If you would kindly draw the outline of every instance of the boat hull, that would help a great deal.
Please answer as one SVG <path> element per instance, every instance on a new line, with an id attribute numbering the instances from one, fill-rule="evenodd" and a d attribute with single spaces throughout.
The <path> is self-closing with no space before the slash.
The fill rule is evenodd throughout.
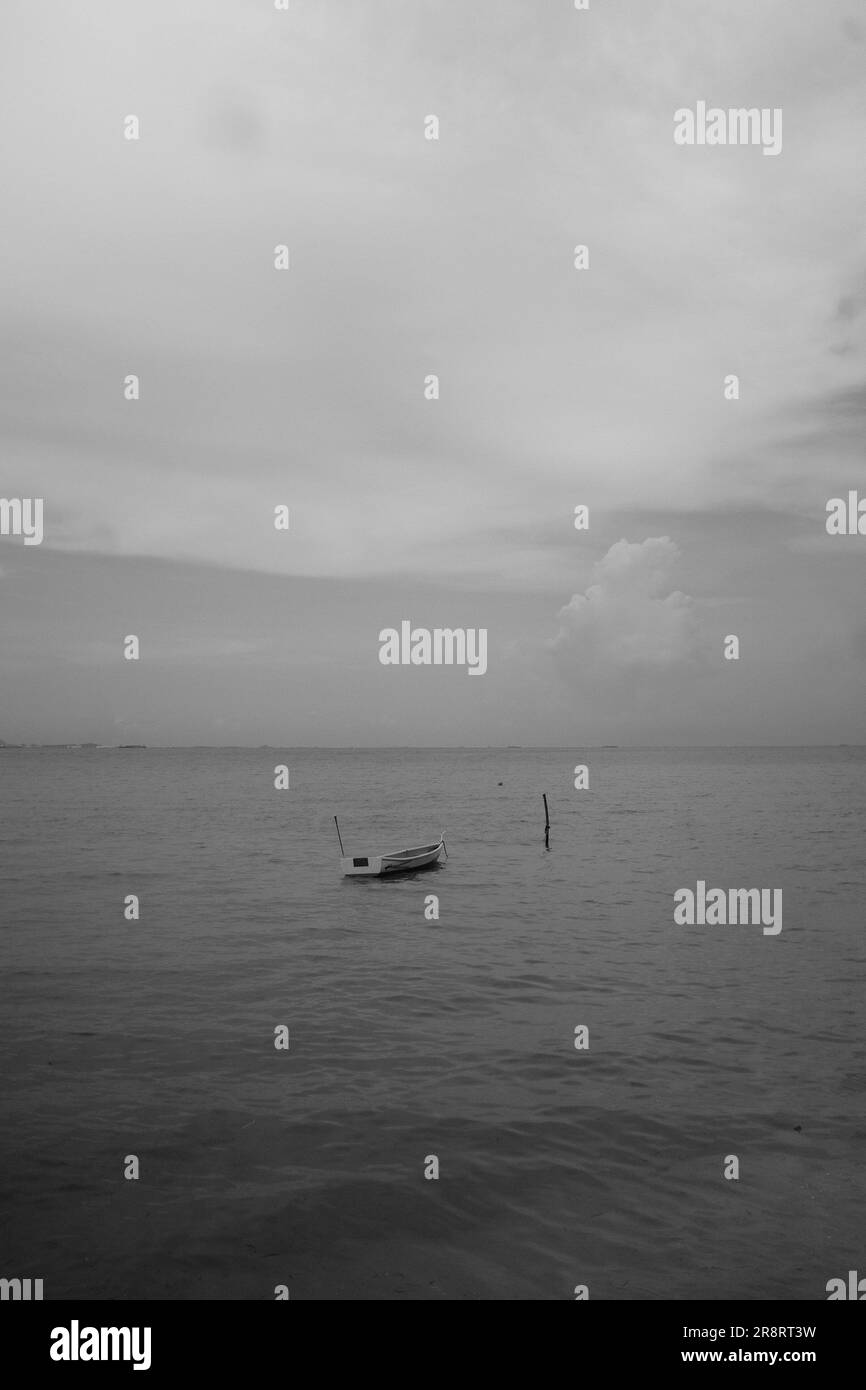
<path id="1" fill-rule="evenodd" d="M 412 871 L 432 866 L 437 863 L 445 847 L 443 839 L 436 843 L 384 855 L 345 857 L 341 859 L 341 870 L 344 876 L 381 876 Z"/>

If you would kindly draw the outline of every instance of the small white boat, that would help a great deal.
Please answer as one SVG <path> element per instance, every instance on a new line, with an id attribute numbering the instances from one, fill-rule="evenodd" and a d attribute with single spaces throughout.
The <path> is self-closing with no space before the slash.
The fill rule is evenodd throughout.
<path id="1" fill-rule="evenodd" d="M 437 842 L 388 854 L 373 856 L 347 856 L 340 859 L 342 875 L 382 875 L 426 868 L 437 863 L 443 851 L 447 854 L 444 838 L 440 836 Z"/>

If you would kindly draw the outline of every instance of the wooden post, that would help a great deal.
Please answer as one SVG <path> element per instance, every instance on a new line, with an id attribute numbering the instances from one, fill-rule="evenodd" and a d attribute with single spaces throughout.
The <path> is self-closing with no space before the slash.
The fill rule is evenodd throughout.
<path id="1" fill-rule="evenodd" d="M 550 849 L 549 842 L 549 834 L 550 826 L 547 795 L 543 793 L 543 799 L 545 811 L 545 847 L 548 851 Z"/>

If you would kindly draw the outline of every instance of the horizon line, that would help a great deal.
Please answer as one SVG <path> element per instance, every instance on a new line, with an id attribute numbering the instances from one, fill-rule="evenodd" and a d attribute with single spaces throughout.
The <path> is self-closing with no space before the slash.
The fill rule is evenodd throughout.
<path id="1" fill-rule="evenodd" d="M 511 745 L 430 745 L 408 744 L 315 745 L 283 743 L 241 744 L 102 744 L 90 741 L 8 743 L 0 740 L 0 749 L 16 750 L 33 749 L 116 751 L 191 751 L 196 750 L 255 751 L 291 749 L 297 751 L 361 751 L 365 752 L 386 751 L 564 751 L 572 749 L 590 749 L 594 751 L 668 751 L 722 749 L 783 749 L 866 748 L 866 742 L 800 743 L 643 744 L 588 744 L 584 743 Z"/>

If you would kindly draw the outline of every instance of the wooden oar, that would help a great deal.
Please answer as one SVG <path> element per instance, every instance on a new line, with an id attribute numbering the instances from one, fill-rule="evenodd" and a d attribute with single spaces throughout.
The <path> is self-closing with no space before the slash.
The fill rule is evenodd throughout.
<path id="1" fill-rule="evenodd" d="M 335 814 L 334 819 L 337 830 L 341 850 L 341 854 L 345 859 L 345 853 L 341 836 L 339 826 L 336 815 Z"/>

